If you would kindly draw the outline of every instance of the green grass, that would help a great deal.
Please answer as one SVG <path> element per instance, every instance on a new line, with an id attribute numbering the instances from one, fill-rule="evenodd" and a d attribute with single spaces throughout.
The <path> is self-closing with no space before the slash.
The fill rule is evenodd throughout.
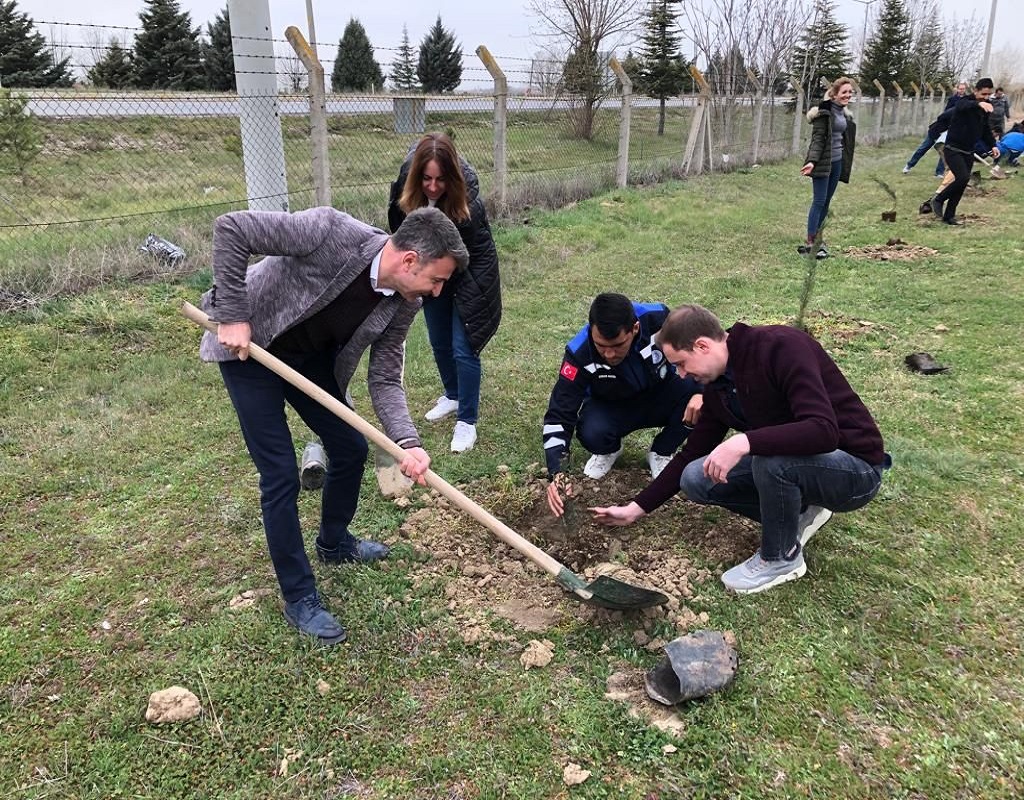
<path id="1" fill-rule="evenodd" d="M 852 185 L 840 185 L 826 239 L 837 256 L 820 264 L 806 319 L 874 412 L 896 462 L 874 503 L 836 519 L 815 539 L 807 578 L 753 599 L 726 595 L 714 575 L 690 606 L 710 614 L 710 627 L 735 630 L 742 659 L 737 682 L 724 693 L 677 709 L 685 727 L 675 739 L 649 727 L 603 696 L 607 675 L 623 663 L 646 669 L 659 657 L 634 645 L 635 621 L 566 617 L 542 636 L 557 646 L 551 666 L 524 672 L 517 658 L 531 635 L 491 621 L 509 639 L 466 645 L 444 596 L 458 576 L 434 569 L 428 547 L 395 535 L 405 512 L 377 496 L 368 474 L 357 519 L 359 533 L 399 542 L 399 557 L 382 568 L 316 569 L 321 588 L 350 630 L 350 643 L 325 652 L 305 644 L 284 624 L 274 594 L 246 614 L 227 611 L 227 600 L 247 588 L 276 589 L 263 542 L 256 481 L 217 371 L 196 361 L 197 330 L 176 313 L 182 300 L 195 301 L 209 275 L 182 282 L 113 285 L 0 320 L 0 783 L 0 795 L 18 797 L 682 798 L 686 797 L 1015 798 L 1024 794 L 1021 522 L 1024 438 L 1019 291 L 1024 270 L 1013 248 L 1024 212 L 1016 177 L 964 201 L 961 210 L 984 219 L 954 231 L 917 218 L 916 206 L 933 187 L 928 171 L 895 179 L 912 142 L 858 152 Z M 594 293 L 618 289 L 638 299 L 704 303 L 728 321 L 786 322 L 796 315 L 806 262 L 796 256 L 811 191 L 795 163 L 605 195 L 497 231 L 506 305 L 502 328 L 486 351 L 479 445 L 463 457 L 447 454 L 448 427 L 422 426 L 438 472 L 505 517 L 523 514 L 540 449 L 540 421 L 565 342 L 578 328 Z M 202 719 L 168 728 L 148 726 L 142 718 L 149 692 L 176 683 L 192 688 L 204 704 Z M 411 407 L 420 414 L 438 394 L 437 378 L 421 322 L 408 341 L 407 378 Z M 842 249 L 883 243 L 893 236 L 938 252 L 914 263 L 854 259 Z M 905 371 L 903 355 L 926 349 L 952 369 L 929 379 Z M 880 175 L 897 189 L 899 220 L 889 226 L 878 219 L 891 202 L 869 175 Z M 566 789 L 560 771 L 571 760 L 594 772 L 586 784 Z M 680 537 L 673 551 L 713 570 L 710 553 Z M 489 535 L 457 518 L 437 518 L 471 543 Z M 304 494 L 300 512 L 310 530 L 317 523 L 317 497 Z M 627 446 L 627 468 L 637 469 L 643 441 Z M 648 523 L 670 526 L 679 513 L 663 508 Z M 643 536 L 624 541 L 625 556 L 643 549 Z M 355 385 L 357 408 L 368 411 L 365 388 Z M 279 764 L 301 750 L 285 776 Z"/>

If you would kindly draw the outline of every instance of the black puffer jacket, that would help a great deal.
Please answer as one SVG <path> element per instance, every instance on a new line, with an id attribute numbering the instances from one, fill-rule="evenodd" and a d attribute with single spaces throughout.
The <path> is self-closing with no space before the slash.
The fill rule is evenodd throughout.
<path id="1" fill-rule="evenodd" d="M 470 219 L 456 224 L 469 253 L 469 263 L 467 269 L 456 274 L 444 289 L 445 293 L 454 292 L 456 307 L 466 331 L 467 340 L 478 355 L 496 332 L 500 322 L 502 309 L 498 258 L 483 200 L 479 195 L 479 181 L 474 169 L 460 156 L 460 162 L 467 188 Z M 402 165 L 397 179 L 391 186 L 388 213 L 389 225 L 393 233 L 407 216 L 398 203 L 410 169 L 413 146 Z"/>
<path id="2" fill-rule="evenodd" d="M 814 167 L 810 175 L 813 178 L 829 177 L 831 169 L 832 111 L 833 104 L 831 100 L 826 99 L 816 107 L 809 110 L 806 115 L 808 121 L 812 126 L 811 138 L 804 164 L 813 163 Z M 847 126 L 842 138 L 843 151 L 842 156 L 843 164 L 839 180 L 845 183 L 849 183 L 854 154 L 856 134 L 856 124 L 850 112 L 844 108 Z"/>

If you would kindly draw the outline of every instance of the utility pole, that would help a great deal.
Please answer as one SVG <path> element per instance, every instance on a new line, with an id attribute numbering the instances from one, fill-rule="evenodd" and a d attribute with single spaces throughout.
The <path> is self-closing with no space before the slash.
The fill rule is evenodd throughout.
<path id="1" fill-rule="evenodd" d="M 862 66 L 866 48 L 866 34 L 868 19 L 868 15 L 869 7 L 877 0 L 854 0 L 854 2 L 860 3 L 865 7 L 864 18 L 864 22 L 862 34 L 862 42 L 860 59 L 858 65 L 858 70 Z"/>
<path id="2" fill-rule="evenodd" d="M 309 38 L 309 44 L 314 56 L 318 57 L 314 18 L 312 0 L 306 0 L 307 22 Z"/>
<path id="3" fill-rule="evenodd" d="M 980 73 L 980 77 L 988 77 L 990 55 L 996 15 L 997 0 L 992 0 L 991 4 L 990 17 L 987 32 L 985 48 Z"/>

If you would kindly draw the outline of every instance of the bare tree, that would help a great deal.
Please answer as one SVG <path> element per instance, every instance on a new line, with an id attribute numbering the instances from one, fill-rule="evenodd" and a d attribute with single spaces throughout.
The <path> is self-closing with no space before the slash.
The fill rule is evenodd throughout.
<path id="1" fill-rule="evenodd" d="M 304 92 L 308 86 L 308 72 L 298 57 L 289 51 L 279 50 L 276 55 L 276 69 L 278 77 L 278 83 L 282 91 L 298 94 Z"/>
<path id="2" fill-rule="evenodd" d="M 966 21 L 962 21 L 955 15 L 946 19 L 944 27 L 944 58 L 946 69 L 951 80 L 968 80 L 979 67 L 987 23 L 982 23 L 973 12 Z"/>
<path id="3" fill-rule="evenodd" d="M 570 118 L 574 135 L 589 140 L 593 135 L 596 112 L 601 102 L 613 89 L 615 80 L 609 79 L 609 72 L 601 60 L 602 56 L 635 39 L 640 19 L 646 4 L 646 0 L 529 0 L 528 9 L 538 18 L 541 29 L 538 34 L 555 40 L 567 54 L 563 75 L 564 88 L 572 94 L 574 101 L 571 105 Z"/>
<path id="4" fill-rule="evenodd" d="M 1007 44 L 992 52 L 989 67 L 990 76 L 997 86 L 1011 87 L 1024 82 L 1024 51 L 1019 47 Z"/>
<path id="5" fill-rule="evenodd" d="M 548 96 L 558 95 L 562 90 L 562 78 L 565 59 L 565 55 L 550 47 L 535 52 L 531 60 L 528 79 L 528 88 L 530 92 Z"/>
<path id="6" fill-rule="evenodd" d="M 750 65 L 759 75 L 767 93 L 774 94 L 782 90 L 785 77 L 789 75 L 793 49 L 810 20 L 814 7 L 806 0 L 752 0 L 746 28 L 741 35 L 742 46 L 747 54 Z"/>

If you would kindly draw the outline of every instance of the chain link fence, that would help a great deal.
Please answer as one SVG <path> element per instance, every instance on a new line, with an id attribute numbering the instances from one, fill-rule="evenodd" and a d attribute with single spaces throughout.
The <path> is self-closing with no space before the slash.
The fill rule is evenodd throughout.
<path id="1" fill-rule="evenodd" d="M 0 309 L 11 310 L 110 281 L 193 272 L 208 266 L 212 220 L 221 213 L 246 207 L 304 209 L 317 203 L 309 81 L 296 73 L 293 60 L 278 56 L 257 73 L 274 88 L 269 92 L 207 93 L 77 90 L 15 90 L 5 103 L 28 99 L 13 128 L 22 127 L 23 162 L 8 158 L 0 178 Z M 660 100 L 623 94 L 609 71 L 602 95 L 584 99 L 558 90 L 560 65 L 547 66 L 554 80 L 541 82 L 533 59 L 495 58 L 508 90 L 478 55 L 466 53 L 460 93 L 440 96 L 416 94 L 326 95 L 324 103 L 329 196 L 333 205 L 371 223 L 385 226 L 388 190 L 407 151 L 424 131 L 445 131 L 480 175 L 481 187 L 495 218 L 521 218 L 529 207 L 557 207 L 619 185 L 648 183 L 711 170 L 727 170 L 786 158 L 805 147 L 809 127 L 795 115 L 793 97 L 687 95 L 666 100 L 663 133 L 659 135 Z M 900 101 L 857 98 L 852 105 L 862 144 L 922 132 L 941 109 L 944 94 Z M 268 194 L 250 191 L 253 167 L 284 163 L 278 190 Z M 700 116 L 708 128 L 700 159 L 687 152 Z M 260 126 L 241 122 L 255 102 L 273 109 Z M 588 136 L 580 136 L 580 109 L 589 114 Z M 148 238 L 151 234 L 179 247 L 181 252 Z M 282 39 L 269 42 L 280 53 Z"/>

